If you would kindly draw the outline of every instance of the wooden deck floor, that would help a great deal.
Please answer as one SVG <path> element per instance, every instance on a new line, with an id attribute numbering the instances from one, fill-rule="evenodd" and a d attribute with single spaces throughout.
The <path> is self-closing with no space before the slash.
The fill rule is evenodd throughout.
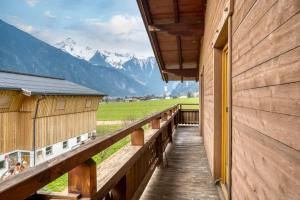
<path id="1" fill-rule="evenodd" d="M 168 165 L 163 168 L 157 168 L 151 178 L 140 199 L 143 200 L 159 200 L 163 199 L 172 200 L 176 199 L 185 200 L 202 200 L 219 199 L 218 193 L 216 187 L 215 187 L 209 170 L 208 163 L 202 139 L 198 134 L 198 127 L 178 127 L 173 140 L 173 144 L 169 145 L 167 149 L 167 155 Z"/>

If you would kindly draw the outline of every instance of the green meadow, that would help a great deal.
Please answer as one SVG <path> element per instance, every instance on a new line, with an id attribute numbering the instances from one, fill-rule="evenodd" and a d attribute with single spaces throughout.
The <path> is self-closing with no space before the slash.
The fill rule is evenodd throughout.
<path id="1" fill-rule="evenodd" d="M 180 99 L 178 98 L 176 99 L 151 100 L 144 101 L 128 102 L 123 102 L 101 103 L 97 112 L 97 120 L 111 121 L 114 120 L 130 120 L 139 119 L 144 117 L 152 113 L 160 111 L 179 103 L 198 103 L 200 99 L 196 98 L 192 98 Z"/>

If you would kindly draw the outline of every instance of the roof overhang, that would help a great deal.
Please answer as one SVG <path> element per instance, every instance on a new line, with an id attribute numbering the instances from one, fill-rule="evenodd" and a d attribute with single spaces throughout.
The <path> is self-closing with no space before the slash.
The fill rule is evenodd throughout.
<path id="1" fill-rule="evenodd" d="M 199 74 L 199 65 L 201 41 L 204 31 L 205 0 L 137 0 L 138 4 L 147 32 L 163 78 L 165 81 L 174 80 L 198 80 Z"/>

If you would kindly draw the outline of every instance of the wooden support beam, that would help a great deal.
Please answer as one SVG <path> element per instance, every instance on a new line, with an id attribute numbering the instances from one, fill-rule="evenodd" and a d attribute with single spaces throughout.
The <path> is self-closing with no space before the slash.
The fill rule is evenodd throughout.
<path id="1" fill-rule="evenodd" d="M 140 146 L 144 145 L 144 132 L 143 128 L 140 128 L 136 130 L 131 134 L 131 145 L 136 146 Z"/>
<path id="2" fill-rule="evenodd" d="M 92 197 L 96 194 L 97 188 L 96 165 L 95 161 L 91 158 L 86 161 L 80 165 L 71 170 L 68 174 L 68 189 L 69 193 L 74 193 L 81 194 L 82 197 Z"/>
<path id="3" fill-rule="evenodd" d="M 203 23 L 186 23 L 181 22 L 177 23 L 161 24 L 156 24 L 148 25 L 148 30 L 151 32 L 166 32 L 172 35 L 183 36 L 202 36 L 204 32 L 203 27 Z"/>
<path id="4" fill-rule="evenodd" d="M 197 68 L 190 68 L 186 69 L 167 69 L 163 70 L 164 73 L 168 73 L 178 75 L 176 76 L 191 77 L 198 77 L 199 75 L 198 76 L 199 72 L 199 69 Z"/>
<path id="5" fill-rule="evenodd" d="M 160 127 L 160 119 L 158 118 L 151 121 L 151 128 L 154 129 L 159 129 Z"/>
<path id="6" fill-rule="evenodd" d="M 175 23 L 178 23 L 180 20 L 179 7 L 178 0 L 173 0 L 173 4 L 174 18 Z"/>

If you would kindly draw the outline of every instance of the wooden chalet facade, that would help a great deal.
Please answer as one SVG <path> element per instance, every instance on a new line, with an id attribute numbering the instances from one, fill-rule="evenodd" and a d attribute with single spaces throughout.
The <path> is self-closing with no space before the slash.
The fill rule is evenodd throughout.
<path id="1" fill-rule="evenodd" d="M 200 133 L 203 137 L 210 170 L 215 181 L 220 183 L 224 196 L 228 199 L 300 199 L 300 69 L 300 1 L 296 0 L 197 0 L 137 0 L 154 52 L 159 64 L 163 79 L 167 81 L 178 80 L 199 80 L 200 88 Z"/>
<path id="2" fill-rule="evenodd" d="M 33 166 L 52 158 L 60 154 L 70 150 L 89 138 L 96 133 L 96 111 L 98 107 L 99 101 L 103 95 L 93 90 L 62 79 L 9 72 L 0 72 L 0 154 L 1 170 L 2 174 L 18 162 L 26 161 L 29 166 Z"/>

